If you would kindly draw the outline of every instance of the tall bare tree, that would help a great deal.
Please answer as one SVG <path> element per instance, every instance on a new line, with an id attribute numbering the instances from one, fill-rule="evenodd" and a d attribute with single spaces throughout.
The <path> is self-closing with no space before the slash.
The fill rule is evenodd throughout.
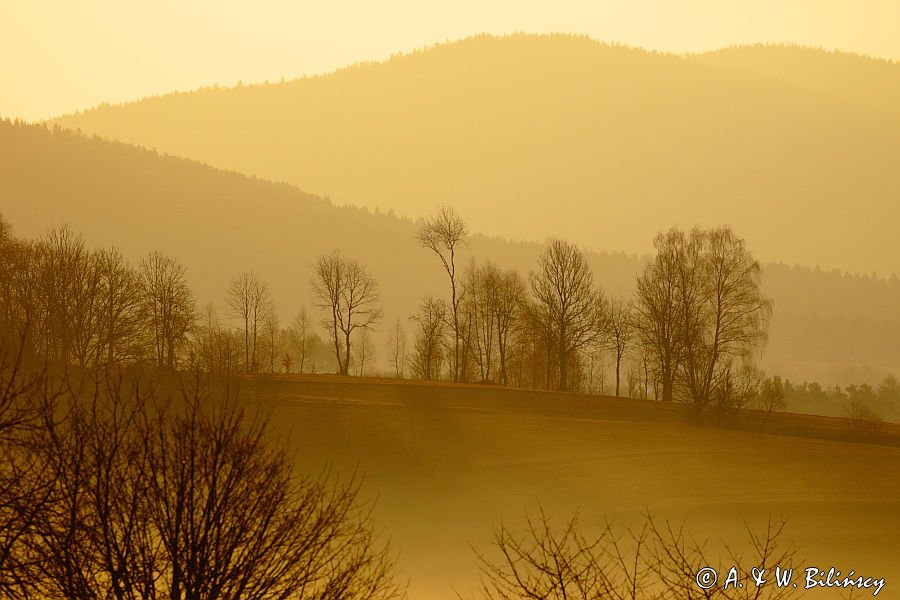
<path id="1" fill-rule="evenodd" d="M 752 355 L 766 341 L 767 327 L 772 311 L 772 302 L 761 291 L 761 267 L 748 250 L 744 241 L 736 236 L 728 227 L 704 231 L 694 231 L 691 235 L 701 249 L 698 269 L 701 280 L 699 310 L 684 310 L 682 330 L 684 362 L 682 382 L 695 407 L 700 409 L 716 397 L 731 396 L 728 392 L 741 389 L 740 377 Z M 683 289 L 690 289 L 694 282 L 686 274 L 681 284 Z M 687 306 L 694 296 L 689 296 L 682 304 Z M 727 404 L 734 403 L 726 400 L 719 403 Z"/>
<path id="2" fill-rule="evenodd" d="M 610 345 L 615 357 L 615 369 L 616 379 L 615 396 L 620 396 L 620 375 L 622 362 L 629 347 L 633 334 L 633 320 L 630 306 L 620 299 L 614 299 L 609 303 L 606 321 Z"/>
<path id="3" fill-rule="evenodd" d="M 300 373 L 303 373 L 307 355 L 309 338 L 311 331 L 308 314 L 305 307 L 302 307 L 295 318 L 292 331 L 295 343 L 299 356 L 299 364 L 298 368 Z"/>
<path id="4" fill-rule="evenodd" d="M 40 354 L 45 358 L 50 357 L 44 338 L 47 305 L 44 295 L 43 253 L 39 243 L 20 240 L 14 237 L 10 226 L 0 216 L 0 226 L 2 230 L 0 237 L 0 346 L 7 348 L 18 348 L 25 356 L 36 357 Z"/>
<path id="5" fill-rule="evenodd" d="M 137 272 L 131 268 L 117 249 L 111 249 L 98 252 L 95 258 L 95 267 L 98 271 L 99 287 L 99 306 L 97 356 L 95 364 L 115 364 L 135 358 L 143 354 L 145 343 L 145 323 L 141 310 L 141 283 Z"/>
<path id="6" fill-rule="evenodd" d="M 500 270 L 490 261 L 477 266 L 473 259 L 466 270 L 463 278 L 462 309 L 466 326 L 466 344 L 478 369 L 478 377 L 480 381 L 493 381 L 497 340 L 495 323 L 497 311 L 496 306 L 499 300 Z"/>
<path id="7" fill-rule="evenodd" d="M 41 346 L 48 357 L 63 364 L 77 361 L 83 366 L 87 365 L 90 349 L 91 335 L 95 330 L 96 277 L 91 254 L 85 247 L 83 239 L 66 226 L 50 230 L 36 247 L 39 253 L 40 292 L 36 299 L 41 303 L 42 318 L 39 322 Z"/>
<path id="8" fill-rule="evenodd" d="M 509 385 L 508 362 L 510 335 L 516 324 L 517 317 L 521 314 L 525 301 L 525 285 L 518 272 L 511 270 L 503 273 L 499 276 L 494 307 L 494 322 L 497 334 L 497 346 L 499 358 L 500 382 L 504 385 Z"/>
<path id="9" fill-rule="evenodd" d="M 238 319 L 242 324 L 244 336 L 244 372 L 256 371 L 259 367 L 258 358 L 258 343 L 260 330 L 263 326 L 266 316 L 271 310 L 271 299 L 267 285 L 259 279 L 254 271 L 242 273 L 229 284 L 226 296 L 226 302 L 233 316 Z"/>
<path id="10" fill-rule="evenodd" d="M 559 373 L 559 388 L 564 391 L 569 389 L 568 382 L 570 359 L 574 353 L 599 338 L 602 333 L 603 316 L 605 301 L 602 293 L 594 289 L 592 274 L 582 252 L 575 245 L 559 240 L 553 240 L 538 260 L 538 269 L 530 273 L 531 287 L 541 318 L 557 345 Z"/>
<path id="11" fill-rule="evenodd" d="M 416 376 L 421 379 L 436 380 L 440 378 L 444 356 L 447 307 L 445 301 L 429 296 L 424 299 L 418 312 L 414 318 L 418 324 L 414 345 L 413 370 Z"/>
<path id="12" fill-rule="evenodd" d="M 647 266 L 637 280 L 636 325 L 644 348 L 652 354 L 659 369 L 662 388 L 662 400 L 670 402 L 673 398 L 673 386 L 681 357 L 679 315 L 679 253 L 676 246 L 683 244 L 683 234 L 675 229 L 666 234 L 658 234 L 654 241 L 656 255 L 653 262 Z"/>
<path id="13" fill-rule="evenodd" d="M 449 278 L 451 290 L 451 298 L 450 307 L 454 339 L 453 346 L 452 381 L 459 381 L 460 373 L 460 324 L 459 313 L 460 297 L 456 269 L 456 255 L 459 248 L 465 244 L 468 237 L 468 227 L 455 210 L 449 207 L 442 207 L 438 213 L 425 221 L 420 228 L 417 237 L 421 246 L 430 250 L 439 258 L 443 267 Z"/>
<path id="14" fill-rule="evenodd" d="M 372 363 L 375 359 L 375 348 L 369 328 L 362 328 L 357 330 L 353 356 L 356 365 L 358 369 L 358 375 L 361 377 L 366 374 L 366 367 Z"/>
<path id="15" fill-rule="evenodd" d="M 185 269 L 175 258 L 165 256 L 158 252 L 153 252 L 140 262 L 139 270 L 142 289 L 143 310 L 149 322 L 151 338 L 158 366 L 175 367 L 177 352 L 187 339 L 187 335 L 196 318 L 195 300 L 186 280 Z"/>
<path id="16" fill-rule="evenodd" d="M 397 379 L 403 379 L 406 373 L 407 363 L 408 344 L 406 332 L 403 327 L 400 319 L 397 319 L 392 326 L 388 343 L 388 351 L 394 375 Z"/>
<path id="17" fill-rule="evenodd" d="M 510 333 L 521 311 L 525 296 L 525 287 L 520 275 L 514 271 L 503 271 L 490 261 L 477 265 L 472 261 L 466 271 L 463 280 L 463 295 L 462 306 L 467 336 L 473 359 L 479 371 L 480 379 L 484 381 L 497 381 L 504 385 L 508 383 L 507 360 Z"/>
<path id="18" fill-rule="evenodd" d="M 315 264 L 312 285 L 320 309 L 326 312 L 327 316 L 322 325 L 329 331 L 333 343 L 340 374 L 348 374 L 351 355 L 351 336 L 356 329 L 372 327 L 382 317 L 382 311 L 378 305 L 379 293 L 377 282 L 367 271 L 365 267 L 355 260 L 344 257 L 336 250 L 332 254 L 320 257 Z"/>
<path id="19" fill-rule="evenodd" d="M 278 352 L 281 333 L 281 328 L 274 305 L 270 301 L 268 309 L 264 315 L 263 328 L 265 339 L 264 347 L 268 373 L 275 373 L 275 365 Z"/>
<path id="20" fill-rule="evenodd" d="M 761 269 L 746 247 L 746 243 L 727 228 L 708 230 L 695 229 L 688 233 L 675 229 L 656 237 L 657 256 L 638 279 L 637 294 L 638 327 L 644 344 L 654 352 L 661 374 L 664 400 L 671 400 L 676 384 L 686 400 L 700 410 L 716 397 L 721 405 L 728 404 L 723 395 L 740 388 L 738 380 L 742 366 L 765 343 L 767 327 L 773 304 L 761 291 Z"/>

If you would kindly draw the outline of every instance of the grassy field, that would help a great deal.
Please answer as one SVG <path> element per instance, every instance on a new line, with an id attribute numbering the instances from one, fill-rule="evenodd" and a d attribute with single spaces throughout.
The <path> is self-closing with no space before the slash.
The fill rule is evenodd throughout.
<path id="1" fill-rule="evenodd" d="M 740 545 L 745 521 L 761 524 L 770 513 L 790 518 L 786 536 L 798 546 L 804 562 L 887 579 L 879 598 L 900 598 L 900 447 L 844 441 L 849 424 L 841 419 L 788 415 L 770 421 L 766 432 L 704 426 L 691 423 L 681 407 L 655 402 L 472 386 L 348 379 L 324 376 L 280 376 L 247 383 L 247 391 L 272 405 L 272 424 L 289 434 L 286 440 L 300 469 L 317 470 L 330 463 L 342 475 L 358 467 L 365 476 L 364 493 L 377 499 L 375 514 L 379 528 L 391 539 L 412 599 L 470 597 L 479 580 L 470 545 L 487 549 L 493 528 L 502 520 L 515 527 L 539 503 L 560 521 L 579 509 L 586 527 L 597 525 L 607 516 L 623 524 L 635 522 L 643 511 L 681 522 L 696 536 Z M 802 593 L 800 597 L 838 598 L 834 592 L 819 589 Z"/>

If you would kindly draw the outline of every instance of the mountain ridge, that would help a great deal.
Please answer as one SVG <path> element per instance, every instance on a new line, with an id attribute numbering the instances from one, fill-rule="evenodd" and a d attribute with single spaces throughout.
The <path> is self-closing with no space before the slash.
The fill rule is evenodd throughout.
<path id="1" fill-rule="evenodd" d="M 81 116 L 99 109 L 122 107 L 169 96 L 188 95 L 210 91 L 227 91 L 250 87 L 263 87 L 331 76 L 347 71 L 381 65 L 409 56 L 414 56 L 430 50 L 463 42 L 481 37 L 498 38 L 522 36 L 545 37 L 567 37 L 582 38 L 608 48 L 622 48 L 653 55 L 662 55 L 713 62 L 709 58 L 738 51 L 750 50 L 756 52 L 798 51 L 812 54 L 839 57 L 845 60 L 873 63 L 888 67 L 900 66 L 900 60 L 843 50 L 783 42 L 776 42 L 733 44 L 710 50 L 682 52 L 656 50 L 622 43 L 599 40 L 585 34 L 567 34 L 558 32 L 546 34 L 531 34 L 517 33 L 508 35 L 478 34 L 468 37 L 425 45 L 406 51 L 392 53 L 389 57 L 379 60 L 363 60 L 330 70 L 305 74 L 296 77 L 282 78 L 278 81 L 263 80 L 247 82 L 241 81 L 232 85 L 218 83 L 186 89 L 163 92 L 117 102 L 103 102 L 77 110 L 70 111 L 35 121 L 35 124 L 51 125 L 56 121 Z"/>
<path id="2" fill-rule="evenodd" d="M 841 96 L 842 81 L 831 81 L 826 74 L 841 71 L 828 53 L 777 47 L 743 52 L 802 56 L 778 73 L 759 74 L 772 59 L 741 59 L 759 65 L 755 72 L 728 53 L 686 57 L 602 44 L 585 37 L 533 36 L 481 36 L 315 77 L 274 84 L 176 94 L 58 119 L 53 123 L 199 160 L 214 166 L 297 185 L 340 203 L 386 210 L 416 218 L 448 203 L 471 215 L 472 227 L 491 235 L 542 242 L 549 230 L 597 249 L 649 254 L 653 233 L 670 226 L 731 224 L 743 233 L 762 259 L 890 276 L 900 263 L 900 251 L 891 241 L 900 212 L 894 199 L 900 195 L 900 111 L 886 104 L 884 90 L 900 89 L 900 65 L 877 63 L 892 76 L 854 90 L 856 101 Z M 803 85 L 784 83 L 784 73 L 797 73 L 808 53 L 826 66 L 811 71 Z"/>

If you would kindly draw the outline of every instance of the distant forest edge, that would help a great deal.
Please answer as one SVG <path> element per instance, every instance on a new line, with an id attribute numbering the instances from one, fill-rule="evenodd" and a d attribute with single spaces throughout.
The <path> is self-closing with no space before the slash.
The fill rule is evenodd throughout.
<path id="1" fill-rule="evenodd" d="M 316 367 L 342 375 L 370 375 L 600 394 L 607 393 L 604 357 L 613 356 L 615 396 L 679 402 L 692 408 L 695 419 L 730 424 L 748 408 L 757 414 L 743 425 L 766 426 L 773 411 L 791 410 L 846 417 L 855 440 L 884 441 L 882 420 L 900 417 L 900 381 L 890 374 L 876 387 L 866 384 L 826 389 L 816 383 L 798 385 L 763 372 L 756 363 L 764 350 L 773 307 L 761 288 L 762 270 L 745 243 L 728 228 L 685 232 L 674 228 L 654 239 L 657 253 L 637 277 L 635 293 L 631 299 L 611 298 L 597 285 L 583 250 L 563 240 L 550 241 L 527 276 L 485 260 L 460 269 L 456 258 L 469 239 L 468 227 L 453 209 L 445 208 L 418 227 L 417 244 L 435 256 L 449 281 L 449 295 L 423 297 L 408 329 L 400 318 L 391 323 L 387 344 L 388 372 L 371 367 L 378 350 L 371 335 L 383 319 L 380 285 L 366 265 L 335 250 L 315 258 L 310 284 L 315 312 L 302 308 L 287 327 L 280 322 L 268 284 L 251 271 L 233 277 L 223 295 L 230 320 L 221 318 L 212 302 L 200 309 L 181 262 L 155 250 L 132 266 L 116 248 L 92 249 L 70 227 L 53 228 L 38 240 L 21 240 L 0 213 L 0 357 L 14 376 L 20 366 L 44 364 L 54 371 L 74 366 L 85 372 L 138 365 L 215 375 L 316 373 Z"/>
<path id="2" fill-rule="evenodd" d="M 424 217 L 443 205 L 455 206 L 477 232 L 540 242 L 550 234 L 599 250 L 645 253 L 654 234 L 673 225 L 711 227 L 727 222 L 736 228 L 760 259 L 889 276 L 900 266 L 900 248 L 894 241 L 900 216 L 900 170 L 895 168 L 900 151 L 900 64 L 857 56 L 791 46 L 736 47 L 706 54 L 676 55 L 600 43 L 586 37 L 559 35 L 515 35 L 505 37 L 479 36 L 317 76 L 289 81 L 171 94 L 61 117 L 53 123 L 275 181 L 284 181 L 347 205 L 393 210 L 403 216 Z"/>
<path id="3" fill-rule="evenodd" d="M 382 285 L 388 321 L 415 313 L 417 297 L 440 288 L 441 282 L 423 254 L 410 251 L 408 240 L 415 236 L 415 223 L 407 218 L 350 207 L 341 207 L 287 185 L 267 182 L 127 145 L 92 139 L 59 129 L 0 121 L 0 208 L 22 236 L 37 237 L 52 226 L 69 223 L 94 245 L 119 247 L 132 261 L 161 246 L 186 264 L 199 299 L 217 299 L 235 271 L 255 269 L 271 285 L 274 300 L 286 319 L 311 299 L 306 285 L 311 275 L 311 258 L 328 248 L 341 247 L 348 256 L 365 256 Z M 895 276 L 885 278 L 766 263 L 764 285 L 776 308 L 763 367 L 798 381 L 819 381 L 825 384 L 878 383 L 884 375 L 900 368 L 900 314 L 900 283 Z M 635 276 L 648 259 L 623 254 L 588 252 L 588 260 L 609 295 L 620 297 L 632 294 Z M 468 251 L 470 255 L 489 256 L 500 266 L 527 272 L 538 256 L 542 245 L 473 235 Z"/>
<path id="4" fill-rule="evenodd" d="M 267 369 L 281 371 L 290 343 L 287 331 L 298 324 L 297 315 L 304 308 L 310 334 L 304 370 L 335 371 L 337 366 L 310 288 L 316 259 L 339 247 L 343 256 L 362 260 L 378 284 L 384 315 L 364 344 L 372 348 L 361 369 L 368 373 L 391 372 L 388 348 L 398 322 L 410 333 L 421 320 L 423 296 L 444 297 L 445 281 L 426 251 L 416 251 L 417 222 L 353 208 L 340 208 L 288 186 L 253 179 L 133 147 L 37 126 L 1 122 L 0 133 L 0 208 L 18 232 L 31 237 L 45 236 L 48 228 L 65 221 L 86 235 L 91 246 L 115 246 L 122 250 L 121 261 L 136 263 L 157 247 L 186 267 L 192 297 L 199 299 L 196 309 L 206 315 L 197 322 L 231 331 L 237 324 L 224 300 L 226 290 L 240 272 L 253 272 L 267 285 L 278 324 L 277 343 L 272 343 Z M 761 365 L 769 372 L 796 381 L 820 381 L 824 384 L 785 385 L 788 408 L 842 417 L 852 396 L 865 397 L 869 406 L 881 406 L 896 384 L 884 376 L 896 370 L 900 287 L 896 279 L 844 275 L 781 265 L 763 265 L 763 291 L 775 301 L 766 358 L 775 350 L 791 352 L 801 374 L 788 373 L 769 357 Z M 534 270 L 544 246 L 473 236 L 460 249 L 460 274 L 470 268 L 473 257 L 525 275 Z M 631 298 L 636 277 L 650 259 L 588 252 L 584 254 L 592 276 L 610 301 Z M 816 371 L 821 353 L 834 351 L 842 385 L 856 385 L 839 394 Z M 613 352 L 595 357 L 603 364 L 591 384 L 611 393 Z M 891 399 L 878 412 L 890 419 L 894 403 Z M 861 355 L 873 358 L 866 370 L 859 369 Z M 623 394 L 629 390 L 628 374 L 622 373 Z M 291 370 L 299 369 L 295 350 Z"/>

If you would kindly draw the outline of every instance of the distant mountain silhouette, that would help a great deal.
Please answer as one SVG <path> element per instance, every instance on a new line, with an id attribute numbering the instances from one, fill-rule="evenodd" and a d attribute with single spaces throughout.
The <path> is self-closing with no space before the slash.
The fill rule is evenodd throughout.
<path id="1" fill-rule="evenodd" d="M 435 258 L 417 246 L 415 221 L 353 207 L 336 207 L 328 201 L 285 184 L 272 183 L 131 146 L 82 136 L 68 131 L 0 120 L 0 211 L 21 237 L 40 237 L 49 227 L 68 223 L 93 247 L 116 245 L 133 262 L 154 249 L 176 256 L 187 266 L 188 277 L 202 304 L 213 300 L 225 317 L 223 299 L 228 281 L 242 271 L 254 268 L 271 287 L 281 319 L 286 325 L 303 305 L 312 310 L 310 289 L 311 265 L 317 256 L 337 248 L 367 264 L 381 284 L 385 317 L 383 331 L 399 316 L 412 331 L 411 317 L 424 293 L 445 294 L 445 278 Z M 768 370 L 795 379 L 850 382 L 877 381 L 889 369 L 900 373 L 900 314 L 900 281 L 769 264 L 764 267 L 764 285 L 775 301 L 775 316 L 764 364 Z M 516 242 L 476 235 L 462 257 L 492 260 L 527 274 L 542 249 L 541 244 Z M 629 295 L 644 260 L 631 254 L 588 253 L 599 284 L 611 295 Z M 385 356 L 383 339 L 377 339 L 379 355 Z"/>
<path id="2" fill-rule="evenodd" d="M 410 217 L 425 215 L 442 203 L 456 206 L 479 232 L 541 242 L 547 235 L 565 236 L 599 250 L 648 253 L 654 232 L 673 226 L 732 224 L 763 259 L 886 275 L 900 270 L 900 246 L 895 242 L 900 214 L 900 64 L 798 47 L 739 47 L 706 54 L 679 56 L 599 43 L 586 37 L 517 35 L 503 38 L 481 36 L 323 75 L 283 83 L 207 89 L 152 98 L 121 106 L 107 106 L 57 119 L 56 123 L 268 179 L 292 183 L 345 204 L 388 210 Z"/>

